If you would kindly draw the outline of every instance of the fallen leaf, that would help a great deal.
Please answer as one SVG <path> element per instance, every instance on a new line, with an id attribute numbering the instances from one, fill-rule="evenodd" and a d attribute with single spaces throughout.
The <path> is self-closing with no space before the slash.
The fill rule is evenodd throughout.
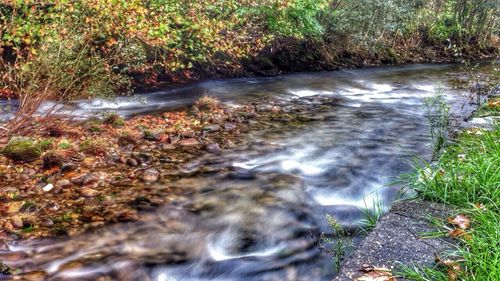
<path id="1" fill-rule="evenodd" d="M 449 259 L 443 260 L 441 260 L 437 255 L 435 259 L 435 260 L 438 264 L 447 268 L 448 280 L 449 281 L 455 281 L 458 279 L 458 275 L 462 270 L 458 262 Z"/>
<path id="2" fill-rule="evenodd" d="M 464 215 L 460 214 L 453 218 L 448 218 L 448 222 L 453 225 L 455 225 L 462 229 L 466 229 L 470 227 L 470 222 L 471 224 L 470 218 Z"/>
<path id="3" fill-rule="evenodd" d="M 472 238 L 472 236 L 464 230 L 462 229 L 453 229 L 448 232 L 449 236 L 453 238 L 457 238 L 460 237 L 466 240 L 471 240 Z"/>
<path id="4" fill-rule="evenodd" d="M 483 210 L 487 210 L 485 206 L 481 203 L 476 203 L 474 206 L 479 209 Z"/>
<path id="5" fill-rule="evenodd" d="M 488 103 L 488 107 L 492 108 L 496 107 L 500 107 L 500 100 L 490 100 Z"/>
<path id="6" fill-rule="evenodd" d="M 358 281 L 396 281 L 396 278 L 392 276 L 392 271 L 384 267 L 376 267 L 371 265 L 365 264 L 364 264 L 362 270 L 366 272 L 366 273 L 356 279 Z"/>

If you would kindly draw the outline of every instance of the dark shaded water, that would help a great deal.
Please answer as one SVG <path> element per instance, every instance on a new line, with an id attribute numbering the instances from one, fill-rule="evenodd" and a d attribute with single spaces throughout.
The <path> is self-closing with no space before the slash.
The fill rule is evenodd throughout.
<path id="1" fill-rule="evenodd" d="M 25 258 L 7 262 L 13 267 L 28 271 L 43 270 L 53 280 L 157 280 L 161 281 L 200 280 L 330 280 L 334 274 L 331 257 L 319 250 L 316 244 L 321 232 L 332 233 L 324 218 L 326 213 L 332 214 L 346 229 L 355 230 L 363 217 L 360 209 L 379 200 L 387 210 L 399 189 L 389 185 L 400 173 L 409 171 L 408 158 L 413 155 L 429 159 L 432 150 L 422 99 L 432 96 L 439 82 L 454 113 L 459 115 L 470 109 L 466 104 L 468 98 L 465 92 L 453 88 L 449 81 L 461 72 L 453 65 L 416 65 L 323 73 L 298 74 L 274 78 L 258 78 L 210 81 L 183 88 L 136 97 L 119 98 L 114 101 L 82 102 L 64 106 L 62 110 L 83 116 L 109 110 L 125 115 L 157 111 L 188 104 L 202 94 L 216 95 L 228 104 L 269 96 L 276 98 L 275 102 L 284 107 L 294 103 L 315 104 L 323 96 L 336 97 L 339 101 L 328 110 L 311 115 L 311 120 L 300 124 L 277 123 L 273 128 L 250 133 L 249 145 L 217 156 L 209 155 L 183 165 L 184 174 L 168 184 L 189 190 L 189 195 L 174 204 L 146 215 L 140 222 L 112 225 L 96 232 L 69 238 L 10 244 L 10 251 L 22 253 Z"/>

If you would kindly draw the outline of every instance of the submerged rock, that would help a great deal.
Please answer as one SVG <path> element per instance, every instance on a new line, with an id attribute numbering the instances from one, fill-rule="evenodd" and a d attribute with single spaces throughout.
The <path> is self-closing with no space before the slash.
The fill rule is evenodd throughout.
<path id="1" fill-rule="evenodd" d="M 151 183 L 154 182 L 158 181 L 160 174 L 160 172 L 155 168 L 149 168 L 144 171 L 141 178 L 142 178 L 143 181 Z"/>
<path id="2" fill-rule="evenodd" d="M 213 132 L 217 132 L 220 131 L 221 128 L 220 125 L 216 124 L 212 125 L 204 126 L 202 130 L 209 133 Z"/>
<path id="3" fill-rule="evenodd" d="M 55 184 L 56 187 L 61 188 L 66 188 L 71 186 L 71 182 L 69 180 L 65 179 L 60 179 L 62 180 L 58 180 Z"/>
<path id="4" fill-rule="evenodd" d="M 221 153 L 222 151 L 222 150 L 217 143 L 210 143 L 212 144 L 207 144 L 205 147 L 206 151 L 207 151 L 211 153 Z"/>
<path id="5" fill-rule="evenodd" d="M 192 146 L 199 145 L 199 143 L 196 139 L 192 138 L 186 138 L 188 139 L 184 139 L 178 142 L 177 144 L 181 146 Z"/>

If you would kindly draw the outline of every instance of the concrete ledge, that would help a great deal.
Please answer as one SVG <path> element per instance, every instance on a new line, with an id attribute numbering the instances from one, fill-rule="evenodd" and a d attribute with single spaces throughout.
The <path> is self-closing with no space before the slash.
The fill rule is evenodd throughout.
<path id="1" fill-rule="evenodd" d="M 423 201 L 402 201 L 394 204 L 389 213 L 380 220 L 374 230 L 366 237 L 349 258 L 344 262 L 339 275 L 333 280 L 353 280 L 362 274 L 361 270 L 363 264 L 367 264 L 375 266 L 385 266 L 390 269 L 396 268 L 399 262 L 406 264 L 425 265 L 434 265 L 435 254 L 440 255 L 453 247 L 453 241 L 448 238 L 421 238 L 421 234 L 427 232 L 436 230 L 433 226 L 428 223 L 427 216 L 431 215 L 432 217 L 445 218 L 451 215 L 452 210 L 441 204 Z"/>

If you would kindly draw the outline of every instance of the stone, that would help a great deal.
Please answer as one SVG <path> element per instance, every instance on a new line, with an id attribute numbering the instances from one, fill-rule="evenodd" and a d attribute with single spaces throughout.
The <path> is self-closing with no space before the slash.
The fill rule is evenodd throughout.
<path id="1" fill-rule="evenodd" d="M 83 185 L 84 179 L 84 178 L 86 175 L 87 174 L 84 174 L 71 178 L 71 183 L 78 185 Z"/>
<path id="2" fill-rule="evenodd" d="M 50 183 L 46 185 L 41 189 L 45 192 L 50 192 L 54 187 L 55 186 L 51 183 Z"/>
<path id="3" fill-rule="evenodd" d="M 165 151 L 170 150 L 176 149 L 174 148 L 176 147 L 172 144 L 162 144 L 161 146 L 161 150 Z"/>
<path id="4" fill-rule="evenodd" d="M 58 180 L 55 184 L 56 187 L 61 188 L 67 188 L 71 186 L 71 182 L 69 180 L 65 179 L 62 179 Z"/>
<path id="5" fill-rule="evenodd" d="M 221 153 L 222 151 L 222 150 L 219 146 L 219 144 L 215 143 L 210 143 L 212 144 L 207 144 L 205 147 L 206 151 L 207 151 L 211 153 Z"/>
<path id="6" fill-rule="evenodd" d="M 12 138 L 4 149 L 2 153 L 7 157 L 13 160 L 23 162 L 32 162 L 40 158 L 42 152 L 39 146 L 35 141 L 29 139 L 23 138 Z"/>
<path id="7" fill-rule="evenodd" d="M 154 182 L 158 181 L 158 180 L 160 176 L 160 172 L 155 168 L 149 168 L 144 171 L 141 178 L 143 181 L 151 183 Z"/>
<path id="8" fill-rule="evenodd" d="M 64 172 L 70 172 L 76 170 L 78 166 L 76 164 L 69 162 L 65 163 L 64 162 L 61 166 L 61 171 Z"/>
<path id="9" fill-rule="evenodd" d="M 272 110 L 273 106 L 269 104 L 262 104 L 255 106 L 256 111 L 261 112 L 268 112 Z"/>
<path id="10" fill-rule="evenodd" d="M 225 131 L 232 131 L 236 129 L 237 127 L 238 126 L 234 123 L 225 123 L 223 126 Z"/>
<path id="11" fill-rule="evenodd" d="M 184 138 L 191 138 L 195 137 L 195 132 L 191 130 L 188 130 L 181 132 L 181 136 Z"/>
<path id="12" fill-rule="evenodd" d="M 217 132 L 221 130 L 221 129 L 220 125 L 216 124 L 212 125 L 210 125 L 203 127 L 203 131 L 211 133 L 212 132 Z"/>
<path id="13" fill-rule="evenodd" d="M 105 181 L 109 178 L 108 177 L 107 173 L 103 172 L 96 172 L 92 173 L 89 173 L 78 176 L 71 179 L 71 183 L 78 185 L 88 185 L 96 183 L 100 183 Z"/>
<path id="14" fill-rule="evenodd" d="M 137 160 L 133 158 L 129 158 L 126 160 L 126 164 L 132 167 L 138 166 L 139 164 Z"/>
<path id="15" fill-rule="evenodd" d="M 47 227 L 51 227 L 55 224 L 54 223 L 52 219 L 46 219 L 42 222 L 42 226 Z"/>
<path id="16" fill-rule="evenodd" d="M 10 220 L 13 227 L 19 229 L 23 228 L 24 224 L 22 218 L 19 217 L 19 216 L 15 216 L 10 219 L 12 220 Z"/>
<path id="17" fill-rule="evenodd" d="M 80 190 L 80 194 L 85 197 L 95 197 L 99 195 L 99 192 L 97 190 L 90 188 L 84 188 Z"/>
<path id="18" fill-rule="evenodd" d="M 180 137 L 175 135 L 171 135 L 169 136 L 170 142 L 171 144 L 175 144 L 179 142 L 180 141 Z"/>
<path id="19" fill-rule="evenodd" d="M 192 146 L 199 145 L 199 143 L 196 139 L 192 138 L 186 138 L 188 139 L 184 139 L 178 142 L 177 144 L 181 146 Z"/>
<path id="20" fill-rule="evenodd" d="M 227 148 L 235 148 L 236 146 L 236 144 L 232 141 L 228 139 L 227 138 L 224 142 L 224 146 Z"/>

